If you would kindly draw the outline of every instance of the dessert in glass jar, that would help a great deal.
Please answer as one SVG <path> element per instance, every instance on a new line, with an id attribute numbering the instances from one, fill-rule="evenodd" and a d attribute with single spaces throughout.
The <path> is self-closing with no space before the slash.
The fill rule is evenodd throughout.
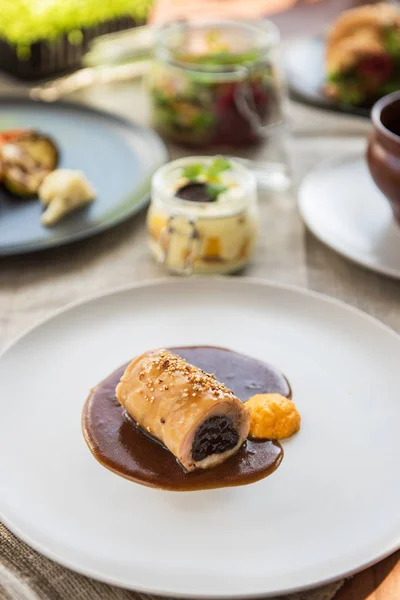
<path id="1" fill-rule="evenodd" d="M 238 163 L 220 156 L 216 157 L 205 157 L 201 156 L 175 160 L 160 168 L 153 177 L 152 188 L 152 197 L 147 219 L 148 238 L 151 251 L 158 262 L 162 263 L 172 272 L 182 274 L 202 273 L 221 274 L 239 271 L 247 264 L 253 252 L 257 231 L 257 206 L 256 183 L 253 173 Z"/>
<path id="2" fill-rule="evenodd" d="M 195 147 L 228 147 L 245 145 L 259 141 L 268 134 L 268 128 L 283 123 L 282 106 L 282 87 L 275 56 L 280 34 L 272 23 L 265 22 L 262 27 L 227 21 L 175 24 L 162 28 L 158 34 L 155 51 L 155 58 L 148 79 L 154 126 L 166 137 L 176 142 Z"/>

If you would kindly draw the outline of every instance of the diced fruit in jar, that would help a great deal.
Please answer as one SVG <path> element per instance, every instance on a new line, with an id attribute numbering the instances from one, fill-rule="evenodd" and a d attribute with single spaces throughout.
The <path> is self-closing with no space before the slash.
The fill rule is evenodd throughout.
<path id="1" fill-rule="evenodd" d="M 203 258 L 220 258 L 222 250 L 221 247 L 221 241 L 219 237 L 211 237 L 206 239 L 203 254 Z"/>
<path id="2" fill-rule="evenodd" d="M 168 221 L 167 217 L 162 216 L 158 214 L 150 213 L 149 214 L 147 225 L 149 233 L 156 239 L 159 240 L 162 232 L 168 225 Z"/>

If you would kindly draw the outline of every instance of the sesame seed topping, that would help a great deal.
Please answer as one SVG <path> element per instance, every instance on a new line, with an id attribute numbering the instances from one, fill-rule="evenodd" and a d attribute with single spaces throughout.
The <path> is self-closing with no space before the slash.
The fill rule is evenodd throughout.
<path id="1" fill-rule="evenodd" d="M 166 375 L 169 379 L 176 380 L 177 385 L 181 386 L 182 379 L 191 385 L 188 387 L 184 387 L 181 396 L 184 400 L 191 395 L 194 399 L 199 392 L 207 392 L 211 394 L 213 398 L 217 399 L 221 398 L 225 395 L 234 396 L 233 392 L 217 380 L 214 374 L 210 374 L 188 363 L 183 359 L 173 354 L 166 350 L 162 350 L 151 356 L 152 366 L 158 368 L 158 373 L 155 380 L 158 385 L 162 383 L 166 380 L 162 375 Z M 160 393 L 161 392 L 170 390 L 170 385 L 165 384 L 159 388 Z M 154 392 L 155 388 L 149 385 L 150 392 Z M 151 364 L 147 374 L 151 372 Z M 155 397 L 151 395 L 151 400 Z"/>

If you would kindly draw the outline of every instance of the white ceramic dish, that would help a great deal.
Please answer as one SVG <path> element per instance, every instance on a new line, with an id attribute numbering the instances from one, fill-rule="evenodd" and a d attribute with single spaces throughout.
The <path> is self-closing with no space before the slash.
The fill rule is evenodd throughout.
<path id="1" fill-rule="evenodd" d="M 299 190 L 299 206 L 301 214 L 307 226 L 321 241 L 352 261 L 379 273 L 400 279 L 400 228 L 395 222 L 388 202 L 375 185 L 369 173 L 364 156 L 358 153 L 328 159 L 317 166 L 305 178 Z"/>
<path id="2" fill-rule="evenodd" d="M 142 591 L 175 596 L 210 597 L 271 596 L 321 584 L 359 570 L 400 547 L 400 481 L 397 473 L 400 462 L 400 405 L 398 401 L 400 337 L 372 318 L 338 302 L 303 291 L 240 279 L 191 279 L 143 285 L 90 300 L 59 313 L 19 339 L 0 358 L 0 461 L 1 471 L 0 507 L 6 525 L 37 550 L 70 568 L 103 581 Z M 276 365 L 289 377 L 303 421 L 300 433 L 284 443 L 285 456 L 282 464 L 273 475 L 253 485 L 199 492 L 173 493 L 146 488 L 118 477 L 95 462 L 83 439 L 80 424 L 81 410 L 89 388 L 135 354 L 153 346 L 213 343 L 247 353 Z"/>

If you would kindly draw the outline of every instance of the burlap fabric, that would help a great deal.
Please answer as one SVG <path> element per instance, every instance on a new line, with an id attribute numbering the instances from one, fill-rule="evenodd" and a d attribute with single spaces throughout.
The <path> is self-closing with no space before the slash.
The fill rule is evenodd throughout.
<path id="1" fill-rule="evenodd" d="M 104 584 L 73 572 L 40 555 L 15 537 L 4 525 L 0 524 L 0 600 L 152 600 L 153 596 L 125 590 Z M 287 596 L 283 600 L 332 600 L 341 585 L 340 582 L 315 590 Z"/>

